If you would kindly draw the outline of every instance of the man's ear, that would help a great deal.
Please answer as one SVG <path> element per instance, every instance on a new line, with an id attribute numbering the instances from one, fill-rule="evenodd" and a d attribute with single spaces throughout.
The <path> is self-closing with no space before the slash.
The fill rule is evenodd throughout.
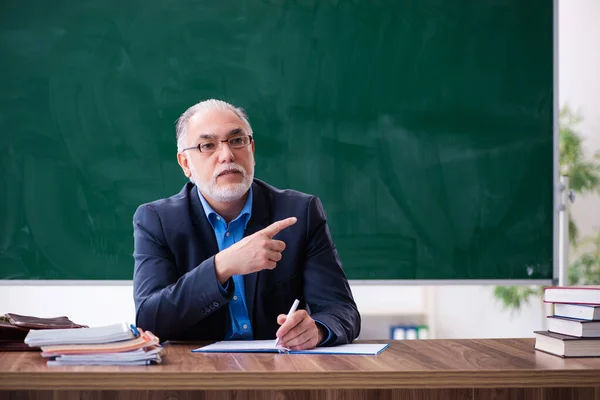
<path id="1" fill-rule="evenodd" d="M 177 159 L 178 163 L 182 169 L 185 176 L 189 179 L 191 176 L 191 170 L 189 166 L 189 161 L 186 155 L 182 152 L 178 152 L 177 155 Z"/>

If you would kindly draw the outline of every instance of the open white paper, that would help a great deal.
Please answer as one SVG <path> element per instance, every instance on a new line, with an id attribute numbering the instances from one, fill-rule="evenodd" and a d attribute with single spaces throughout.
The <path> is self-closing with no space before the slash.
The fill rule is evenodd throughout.
<path id="1" fill-rule="evenodd" d="M 377 355 L 390 345 L 388 344 L 350 344 L 328 347 L 319 347 L 309 350 L 292 350 L 284 348 L 280 346 L 275 347 L 275 340 L 255 340 L 251 341 L 222 341 L 192 350 L 192 352 L 236 353 L 275 353 L 279 352 L 293 354 L 334 354 L 357 355 Z"/>

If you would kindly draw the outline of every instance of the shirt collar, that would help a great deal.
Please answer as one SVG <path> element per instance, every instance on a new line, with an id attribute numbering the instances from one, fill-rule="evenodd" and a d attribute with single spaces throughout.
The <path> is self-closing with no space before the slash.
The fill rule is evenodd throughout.
<path id="1" fill-rule="evenodd" d="M 211 207 L 202 194 L 198 188 L 197 192 L 206 216 L 214 230 L 215 229 L 216 217 L 220 217 L 224 224 L 225 220 Z M 231 222 L 237 221 L 239 219 L 243 219 L 244 228 L 245 228 L 250 218 L 252 213 L 253 191 L 251 186 L 249 190 L 248 197 L 246 202 L 243 208 L 238 216 L 233 220 Z"/>

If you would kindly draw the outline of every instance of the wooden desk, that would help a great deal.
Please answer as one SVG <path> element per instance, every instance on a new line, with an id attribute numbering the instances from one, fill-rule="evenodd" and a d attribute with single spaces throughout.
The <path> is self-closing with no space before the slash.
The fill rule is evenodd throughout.
<path id="1" fill-rule="evenodd" d="M 534 339 L 486 339 L 482 340 L 430 340 L 396 341 L 378 356 L 348 356 L 257 354 L 194 354 L 189 351 L 198 345 L 166 344 L 164 351 L 164 364 L 156 366 L 134 367 L 48 367 L 38 352 L 0 353 L 0 398 L 71 399 L 83 398 L 102 399 L 150 398 L 251 399 L 408 399 L 600 399 L 600 358 L 564 359 L 533 350 Z"/>

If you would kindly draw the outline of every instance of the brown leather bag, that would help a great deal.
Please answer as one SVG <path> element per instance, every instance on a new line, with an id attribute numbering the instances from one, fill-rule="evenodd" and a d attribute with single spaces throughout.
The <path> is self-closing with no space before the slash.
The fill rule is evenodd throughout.
<path id="1" fill-rule="evenodd" d="M 30 329 L 54 329 L 87 328 L 85 325 L 76 324 L 65 316 L 50 318 L 43 318 L 9 313 L 0 317 L 0 351 L 15 351 L 40 350 L 39 347 L 31 347 L 24 343 L 25 338 Z"/>

